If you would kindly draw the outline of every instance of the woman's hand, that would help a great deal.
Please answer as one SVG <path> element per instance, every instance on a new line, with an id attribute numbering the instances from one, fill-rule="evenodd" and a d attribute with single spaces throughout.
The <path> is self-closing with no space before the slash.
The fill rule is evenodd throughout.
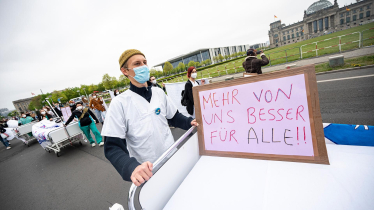
<path id="1" fill-rule="evenodd" d="M 193 126 L 197 127 L 199 125 L 196 120 L 195 118 L 192 122 L 191 120 L 191 126 Z"/>

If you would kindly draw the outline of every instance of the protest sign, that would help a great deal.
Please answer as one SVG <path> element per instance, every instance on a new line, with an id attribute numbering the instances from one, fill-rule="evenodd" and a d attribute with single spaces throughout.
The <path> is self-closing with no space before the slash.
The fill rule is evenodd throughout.
<path id="1" fill-rule="evenodd" d="M 70 107 L 61 107 L 60 109 L 62 113 L 64 121 L 65 122 L 68 120 L 72 113 Z"/>
<path id="2" fill-rule="evenodd" d="M 318 93 L 314 65 L 289 70 L 238 79 L 194 87 L 193 92 L 197 120 L 200 125 L 198 131 L 200 154 L 206 155 L 263 159 L 329 164 L 328 160 L 319 105 Z"/>

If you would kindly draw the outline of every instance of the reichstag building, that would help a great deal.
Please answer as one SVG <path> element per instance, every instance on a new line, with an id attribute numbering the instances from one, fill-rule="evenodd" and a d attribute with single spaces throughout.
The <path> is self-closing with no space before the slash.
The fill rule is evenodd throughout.
<path id="1" fill-rule="evenodd" d="M 280 20 L 270 24 L 270 29 L 268 33 L 271 48 L 282 46 L 298 42 L 345 29 L 351 28 L 373 20 L 373 6 L 374 0 L 358 0 L 354 3 L 340 8 L 336 0 L 334 0 L 334 4 L 327 0 L 319 0 L 310 5 L 308 9 L 304 11 L 304 16 L 302 21 L 289 25 L 282 24 Z"/>

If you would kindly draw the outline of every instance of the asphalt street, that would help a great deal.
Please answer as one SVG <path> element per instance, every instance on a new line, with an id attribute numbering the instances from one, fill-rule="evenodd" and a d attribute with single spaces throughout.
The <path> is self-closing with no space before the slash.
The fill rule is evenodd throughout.
<path id="1" fill-rule="evenodd" d="M 0 144 L 0 210 L 16 209 L 20 210 L 25 209 L 107 209 L 115 203 L 121 203 L 127 210 L 127 196 L 131 184 L 123 180 L 104 155 L 103 147 L 97 146 L 93 148 L 85 141 L 82 146 L 75 144 L 62 150 L 60 158 L 53 153 L 45 152 L 37 142 L 33 142 L 28 148 L 20 141 L 16 139 L 11 141 L 13 149 L 7 150 Z M 374 125 L 374 68 L 317 75 L 320 104 L 323 122 L 349 124 Z M 179 138 L 184 131 L 173 127 L 172 131 L 175 139 Z M 99 131 L 102 125 L 97 124 Z"/>
<path id="2" fill-rule="evenodd" d="M 374 68 L 368 68 L 357 70 L 347 71 L 317 75 L 317 80 L 320 104 L 322 119 L 324 123 L 331 123 L 365 125 L 374 125 Z"/>

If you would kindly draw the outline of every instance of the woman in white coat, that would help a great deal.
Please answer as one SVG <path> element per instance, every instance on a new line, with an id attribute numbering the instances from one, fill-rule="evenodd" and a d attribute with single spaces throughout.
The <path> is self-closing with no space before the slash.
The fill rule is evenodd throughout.
<path id="1" fill-rule="evenodd" d="M 153 163 L 174 143 L 174 140 L 169 127 L 168 122 L 172 125 L 186 130 L 193 126 L 198 126 L 195 119 L 186 117 L 180 113 L 175 106 L 161 88 L 153 88 L 149 80 L 149 69 L 144 54 L 137 50 L 132 49 L 124 51 L 119 60 L 120 70 L 130 81 L 130 89 L 114 98 L 111 103 L 106 118 L 106 122 L 103 127 L 102 134 L 105 138 L 105 145 L 104 147 L 105 155 L 125 181 L 132 181 L 135 185 L 139 186 L 152 176 Z"/>

